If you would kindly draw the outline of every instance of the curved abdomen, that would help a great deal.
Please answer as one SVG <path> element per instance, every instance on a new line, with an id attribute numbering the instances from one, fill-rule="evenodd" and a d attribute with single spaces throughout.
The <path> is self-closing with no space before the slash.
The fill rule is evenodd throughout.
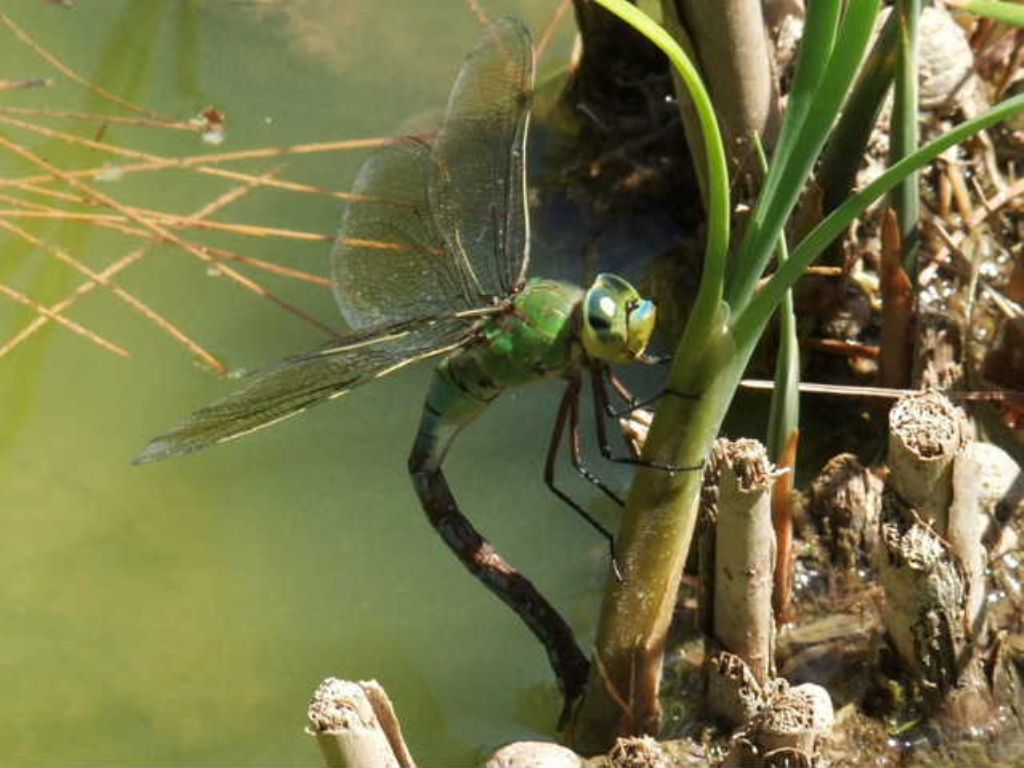
<path id="1" fill-rule="evenodd" d="M 482 376 L 471 349 L 458 351 L 443 360 L 436 368 L 424 403 L 421 421 L 409 460 L 409 471 L 414 474 L 437 471 L 453 439 L 460 429 L 478 416 L 505 388 Z"/>

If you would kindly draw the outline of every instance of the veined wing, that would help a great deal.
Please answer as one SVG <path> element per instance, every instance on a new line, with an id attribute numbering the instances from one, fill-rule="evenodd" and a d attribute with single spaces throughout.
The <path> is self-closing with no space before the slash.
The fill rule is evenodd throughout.
<path id="1" fill-rule="evenodd" d="M 450 315 L 443 318 L 428 318 L 377 328 L 342 338 L 319 349 L 285 359 L 252 375 L 241 389 L 196 412 L 183 424 L 151 441 L 133 462 L 141 464 L 189 453 L 238 438 L 296 415 L 313 405 L 344 395 L 353 388 L 421 360 L 448 352 L 464 343 L 472 332 L 471 320 Z"/>
<path id="2" fill-rule="evenodd" d="M 473 279 L 465 264 L 454 257 L 438 233 L 428 200 L 427 171 L 431 149 L 425 142 L 410 139 L 385 148 L 368 157 L 358 175 L 352 191 L 363 198 L 352 201 L 346 210 L 331 258 L 335 296 L 346 320 L 352 327 L 360 329 L 427 316 L 447 315 L 488 305 L 472 287 Z"/>
<path id="3" fill-rule="evenodd" d="M 506 18 L 492 24 L 463 64 L 450 95 L 444 121 L 434 143 L 429 178 L 430 204 L 437 226 L 449 249 L 475 277 L 475 286 L 482 295 L 503 297 L 522 286 L 528 265 L 528 217 L 525 176 L 525 148 L 534 66 L 530 33 L 518 20 Z"/>

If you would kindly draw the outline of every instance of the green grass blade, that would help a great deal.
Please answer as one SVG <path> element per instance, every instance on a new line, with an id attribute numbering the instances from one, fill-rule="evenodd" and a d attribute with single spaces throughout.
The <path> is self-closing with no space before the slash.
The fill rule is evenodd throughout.
<path id="1" fill-rule="evenodd" d="M 1016 2 L 1005 2 L 1001 0 L 947 0 L 947 5 L 967 11 L 974 14 L 1017 27 L 1024 27 L 1024 5 Z"/>
<path id="2" fill-rule="evenodd" d="M 817 175 L 823 193 L 824 211 L 828 213 L 845 200 L 854 188 L 857 174 L 886 95 L 893 81 L 896 67 L 899 26 L 898 14 L 890 14 L 878 36 L 860 72 L 834 129 L 823 152 Z"/>
<path id="3" fill-rule="evenodd" d="M 881 0 L 851 0 L 844 15 L 835 47 L 820 85 L 793 143 L 792 151 L 782 164 L 777 185 L 759 200 L 756 218 L 742 244 L 735 274 L 730 280 L 727 300 L 734 312 L 742 312 L 753 295 L 757 283 L 766 266 L 786 222 L 820 153 L 866 51 Z"/>
<path id="4" fill-rule="evenodd" d="M 1024 110 L 1024 94 L 1004 101 L 981 115 L 958 126 L 902 160 L 837 208 L 809 233 L 751 301 L 743 312 L 733 316 L 733 331 L 738 347 L 755 343 L 761 332 L 785 294 L 818 255 L 876 200 L 894 187 L 911 172 L 918 170 L 938 157 L 941 153 L 978 132 Z"/>
<path id="5" fill-rule="evenodd" d="M 780 181 L 782 169 L 786 167 L 820 85 L 826 74 L 827 64 L 832 54 L 841 16 L 842 0 L 825 0 L 811 4 L 807 11 L 807 16 L 792 87 L 787 102 L 786 111 L 773 154 L 773 161 L 767 172 L 760 195 L 762 201 L 774 198 Z M 746 235 L 751 236 L 753 230 L 763 225 L 764 210 L 760 205 L 756 208 Z M 742 246 L 739 252 L 747 252 Z"/>
<path id="6" fill-rule="evenodd" d="M 784 294 L 779 310 L 779 346 L 777 352 L 773 391 L 770 404 L 767 442 L 770 458 L 777 462 L 782 455 L 789 437 L 799 424 L 799 392 L 800 364 L 796 317 L 793 304 L 792 289 Z M 778 252 L 778 262 L 783 263 L 788 259 L 784 236 L 780 241 Z"/>
<path id="7" fill-rule="evenodd" d="M 799 425 L 799 351 L 796 320 L 791 289 L 784 294 L 779 313 L 779 345 L 777 353 L 774 386 L 771 399 L 767 432 L 767 443 L 770 457 L 776 464 L 780 461 L 790 435 Z M 781 265 L 788 259 L 788 247 L 784 233 L 780 238 L 776 258 Z M 762 173 L 767 173 L 767 161 L 761 143 L 755 138 L 755 145 Z"/>
<path id="8" fill-rule="evenodd" d="M 778 461 L 782 455 L 789 437 L 799 424 L 799 349 L 792 295 L 788 292 L 784 297 L 780 308 L 779 323 L 780 337 L 767 432 L 769 455 L 773 461 Z"/>

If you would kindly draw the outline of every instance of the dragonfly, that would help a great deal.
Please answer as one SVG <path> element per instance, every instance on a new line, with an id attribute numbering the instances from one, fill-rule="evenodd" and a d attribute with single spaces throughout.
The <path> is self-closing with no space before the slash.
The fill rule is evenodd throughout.
<path id="1" fill-rule="evenodd" d="M 568 427 L 571 464 L 610 496 L 615 495 L 580 459 L 579 401 L 581 387 L 588 373 L 594 389 L 595 411 L 610 412 L 607 381 L 622 398 L 630 397 L 611 372 L 610 365 L 653 361 L 645 354 L 656 322 L 656 306 L 619 275 L 600 274 L 587 289 L 562 281 L 529 277 L 529 227 L 525 151 L 535 61 L 529 30 L 515 19 L 502 19 L 489 26 L 458 72 L 439 131 L 429 141 L 410 137 L 370 155 L 359 172 L 331 256 L 332 282 L 338 305 L 352 332 L 319 348 L 283 360 L 251 375 L 240 389 L 199 410 L 181 425 L 152 440 L 136 459 L 137 464 L 166 459 L 231 441 L 292 417 L 317 404 L 343 396 L 357 387 L 429 358 L 440 358 L 430 384 L 407 467 L 427 518 L 467 568 L 516 611 L 544 645 L 568 703 L 581 695 L 589 666 L 568 625 L 546 599 L 484 539 L 460 511 L 442 472 L 442 463 L 457 434 L 506 390 L 551 378 L 566 382 L 548 450 L 544 481 L 611 542 L 611 535 L 554 483 L 555 460 Z M 598 418 L 601 452 L 612 459 L 603 418 Z"/>

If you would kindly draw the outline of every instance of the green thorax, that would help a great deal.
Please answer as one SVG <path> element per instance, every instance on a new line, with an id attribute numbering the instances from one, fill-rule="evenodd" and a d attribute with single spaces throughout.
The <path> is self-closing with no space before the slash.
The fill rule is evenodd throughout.
<path id="1" fill-rule="evenodd" d="M 496 395 L 501 389 L 520 385 L 548 376 L 560 374 L 577 362 L 579 351 L 575 336 L 574 314 L 585 292 L 577 286 L 553 280 L 531 279 L 515 298 L 510 309 L 485 321 L 481 327 L 479 341 L 453 354 L 447 361 L 453 375 L 464 385 L 485 396 L 491 391 Z"/>

